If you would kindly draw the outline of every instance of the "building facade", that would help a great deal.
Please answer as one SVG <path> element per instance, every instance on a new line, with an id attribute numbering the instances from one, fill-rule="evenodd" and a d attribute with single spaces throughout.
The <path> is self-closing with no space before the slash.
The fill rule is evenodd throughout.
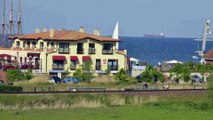
<path id="1" fill-rule="evenodd" d="M 208 64 L 213 64 L 213 49 L 212 49 L 209 51 L 205 54 L 204 53 L 204 57 L 203 58 L 205 63 Z"/>
<path id="2" fill-rule="evenodd" d="M 96 75 L 101 74 L 105 74 L 106 70 L 110 70 L 112 74 L 113 73 L 117 73 L 123 67 L 126 71 L 128 67 L 127 64 L 127 50 L 117 50 L 116 45 L 121 41 L 108 37 L 100 36 L 96 29 L 93 34 L 86 34 L 84 28 L 81 28 L 80 31 L 62 30 L 54 30 L 52 29 L 48 31 L 45 29 L 41 33 L 39 29 L 36 29 L 36 33 L 22 35 L 20 36 L 13 36 L 8 38 L 13 40 L 12 47 L 8 48 L 0 48 L 0 58 L 1 58 L 7 61 L 7 63 L 1 63 L 1 67 L 5 69 L 13 68 L 15 67 L 24 71 L 30 68 L 32 68 L 34 73 L 41 73 L 45 74 L 56 75 L 60 77 L 67 71 L 74 73 L 77 68 L 80 68 L 83 63 L 87 61 L 92 61 L 92 72 Z"/>

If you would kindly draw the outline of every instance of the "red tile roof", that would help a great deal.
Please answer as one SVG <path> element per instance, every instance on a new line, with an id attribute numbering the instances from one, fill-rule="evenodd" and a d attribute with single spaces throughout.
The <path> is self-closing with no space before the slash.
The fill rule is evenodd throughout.
<path id="1" fill-rule="evenodd" d="M 46 32 L 35 33 L 22 35 L 18 36 L 12 36 L 8 38 L 11 39 L 16 39 L 14 38 L 29 40 L 37 40 L 41 39 L 46 40 L 62 40 L 75 41 L 89 38 L 92 39 L 99 41 L 106 42 L 120 42 L 119 40 L 108 37 L 94 35 L 90 34 L 82 33 L 77 31 L 65 30 L 54 30 L 54 36 L 52 37 L 50 37 L 50 31 Z"/>
<path id="2" fill-rule="evenodd" d="M 213 49 L 212 49 L 209 51 L 205 54 L 204 53 L 204 58 L 213 58 Z"/>

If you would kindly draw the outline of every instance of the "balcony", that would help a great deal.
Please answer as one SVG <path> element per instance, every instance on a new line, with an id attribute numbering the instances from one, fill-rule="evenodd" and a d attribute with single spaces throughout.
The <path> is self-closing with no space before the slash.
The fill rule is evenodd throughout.
<path id="1" fill-rule="evenodd" d="M 89 54 L 95 54 L 96 50 L 95 48 L 89 48 L 88 51 Z"/>
<path id="2" fill-rule="evenodd" d="M 59 48 L 58 50 L 59 54 L 69 54 L 69 48 Z"/>
<path id="3" fill-rule="evenodd" d="M 64 64 L 53 64 L 52 67 L 53 70 L 64 70 Z"/>
<path id="4" fill-rule="evenodd" d="M 113 54 L 113 50 L 112 49 L 108 50 L 109 49 L 103 49 L 102 52 L 102 54 Z"/>
<path id="5" fill-rule="evenodd" d="M 118 70 L 118 65 L 111 65 L 113 66 L 108 66 L 108 70 Z"/>

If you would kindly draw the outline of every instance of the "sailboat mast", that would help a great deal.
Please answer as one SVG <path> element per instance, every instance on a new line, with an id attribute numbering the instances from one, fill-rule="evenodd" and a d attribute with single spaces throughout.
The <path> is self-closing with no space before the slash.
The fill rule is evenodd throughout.
<path id="1" fill-rule="evenodd" d="M 10 10 L 10 22 L 9 20 L 10 26 L 10 36 L 14 35 L 13 34 L 13 0 L 10 0 L 10 5 L 11 3 Z M 12 40 L 9 40 L 10 46 L 12 45 Z"/>
<path id="2" fill-rule="evenodd" d="M 6 10 L 6 0 L 4 0 L 3 12 L 2 23 L 2 42 L 1 47 L 4 47 L 5 37 L 5 16 L 6 12 L 5 14 Z"/>
<path id="3" fill-rule="evenodd" d="M 22 34 L 21 33 L 21 0 L 19 0 L 18 11 L 18 35 Z"/>
<path id="4" fill-rule="evenodd" d="M 210 21 L 211 20 L 207 19 L 205 24 L 203 38 L 202 46 L 201 55 L 202 59 L 203 58 L 205 50 L 206 50 L 206 39 L 208 34 L 210 34 Z"/>

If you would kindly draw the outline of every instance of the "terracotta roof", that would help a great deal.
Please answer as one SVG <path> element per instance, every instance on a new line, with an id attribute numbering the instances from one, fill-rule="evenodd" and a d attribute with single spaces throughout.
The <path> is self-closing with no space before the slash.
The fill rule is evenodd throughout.
<path id="1" fill-rule="evenodd" d="M 210 64 L 213 65 L 213 61 L 207 61 L 209 60 L 205 61 L 208 63 L 206 64 Z"/>
<path id="2" fill-rule="evenodd" d="M 50 31 L 37 33 L 28 34 L 17 36 L 10 36 L 9 39 L 16 39 L 14 38 L 29 40 L 37 40 L 41 39 L 46 40 L 66 40 L 70 41 L 71 40 L 75 41 L 89 38 L 92 39 L 99 41 L 106 42 L 120 42 L 119 40 L 108 37 L 94 35 L 90 34 L 82 33 L 77 31 L 65 30 L 54 30 L 54 37 L 50 37 Z"/>
<path id="3" fill-rule="evenodd" d="M 213 58 L 213 49 L 212 49 L 209 51 L 205 54 L 204 53 L 204 58 Z"/>

